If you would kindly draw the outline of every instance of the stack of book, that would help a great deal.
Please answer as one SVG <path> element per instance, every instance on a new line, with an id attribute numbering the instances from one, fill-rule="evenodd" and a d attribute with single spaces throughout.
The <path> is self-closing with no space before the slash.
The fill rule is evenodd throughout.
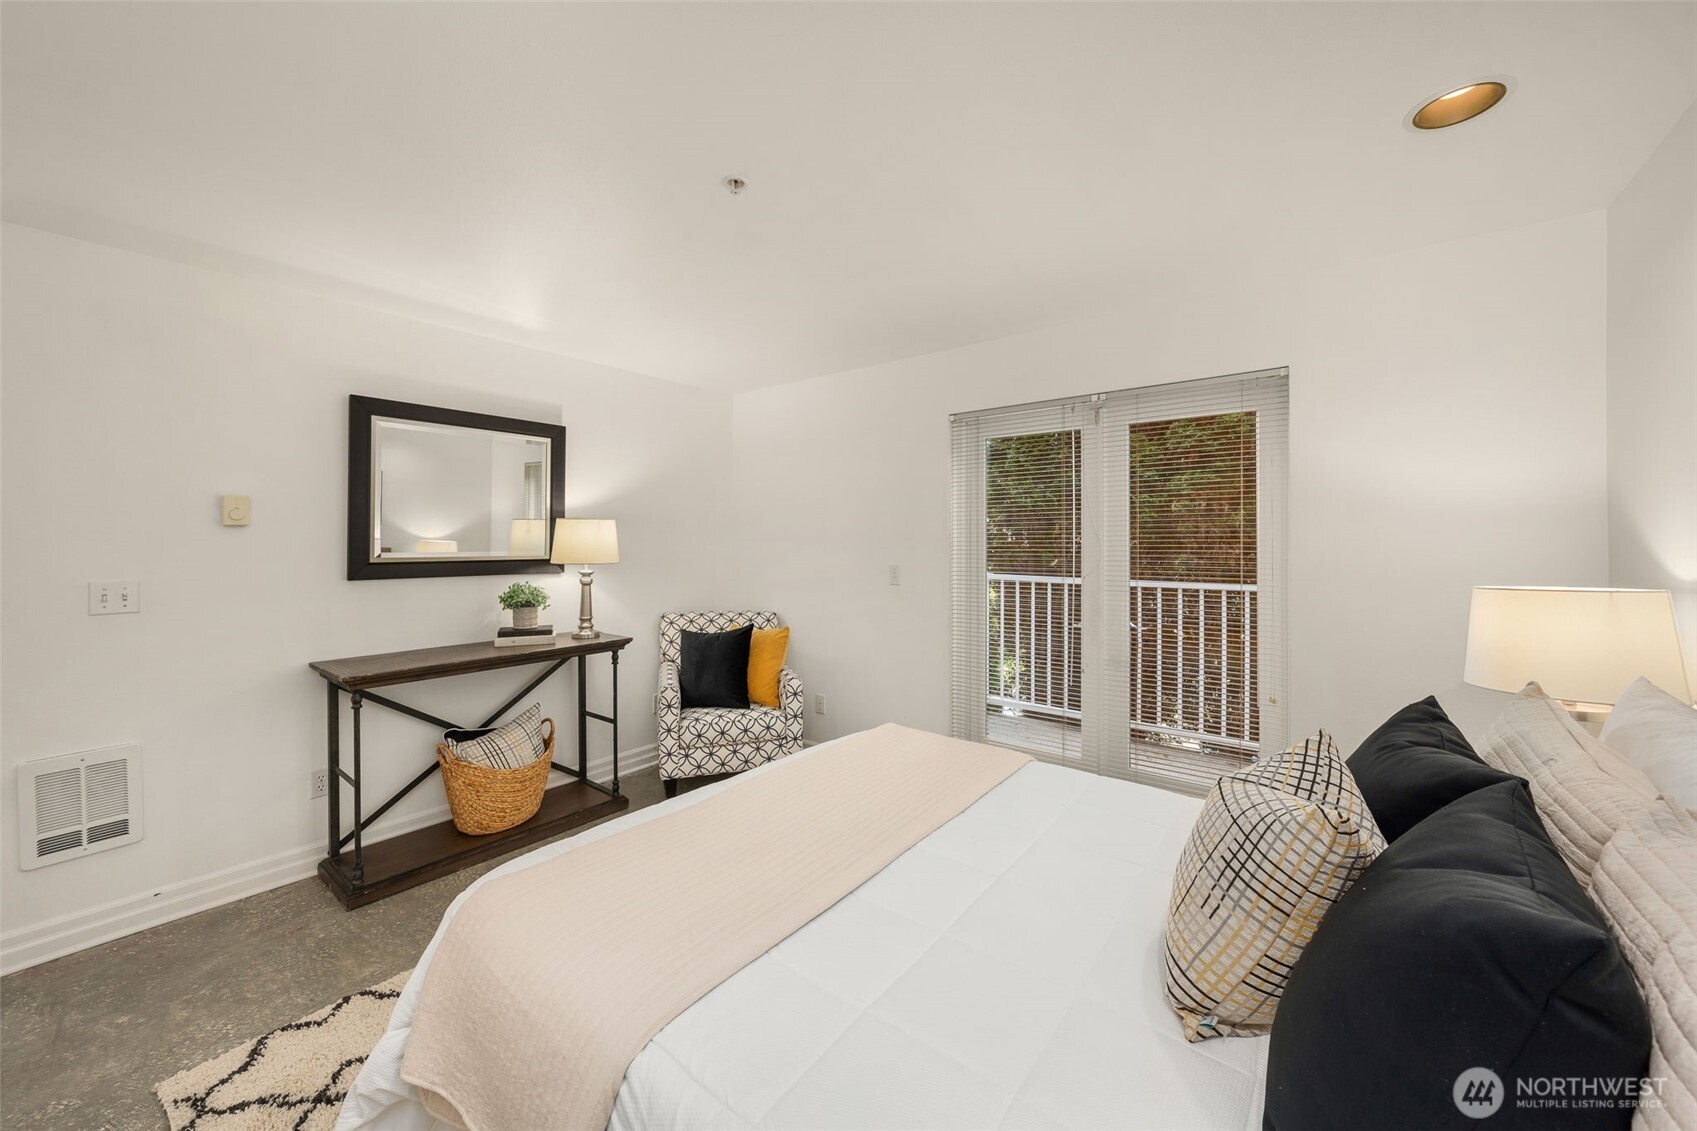
<path id="1" fill-rule="evenodd" d="M 529 628 L 519 628 L 504 626 L 499 628 L 494 643 L 496 647 L 519 647 L 552 646 L 556 641 L 555 631 L 551 625 L 540 624 Z"/>

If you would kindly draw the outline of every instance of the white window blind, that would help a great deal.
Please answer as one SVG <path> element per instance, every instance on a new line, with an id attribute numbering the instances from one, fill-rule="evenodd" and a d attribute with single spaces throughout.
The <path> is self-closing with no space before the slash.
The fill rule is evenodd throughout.
<path id="1" fill-rule="evenodd" d="M 1081 680 L 1084 624 L 1084 507 L 1098 502 L 1084 471 L 1094 405 L 1067 402 L 957 418 L 952 422 L 955 502 L 953 613 L 955 632 L 952 719 L 955 734 L 1020 747 L 1057 760 L 1081 757 L 1080 727 L 1085 705 Z"/>
<path id="2" fill-rule="evenodd" d="M 1285 743 L 1285 493 L 1288 426 L 1286 370 L 1275 370 L 955 416 L 952 424 L 953 604 L 952 725 L 959 736 L 1030 750 L 1038 757 L 1101 773 L 1195 792 L 1266 746 Z"/>

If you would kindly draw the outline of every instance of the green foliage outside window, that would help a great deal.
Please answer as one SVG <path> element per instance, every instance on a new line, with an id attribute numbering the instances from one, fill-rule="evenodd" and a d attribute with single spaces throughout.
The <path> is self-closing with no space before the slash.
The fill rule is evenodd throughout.
<path id="1" fill-rule="evenodd" d="M 1131 429 L 1131 576 L 1138 579 L 1253 584 L 1257 579 L 1255 512 L 1256 492 L 1255 414 L 1232 413 L 1134 425 Z"/>
<path id="2" fill-rule="evenodd" d="M 1256 493 L 1255 414 L 1231 413 L 1138 424 L 1130 426 L 1131 530 L 1131 577 L 1141 579 L 1254 584 L 1256 577 L 1255 497 Z M 988 572 L 1080 577 L 1081 454 L 1079 432 L 1067 430 L 990 439 L 986 444 L 986 556 Z"/>

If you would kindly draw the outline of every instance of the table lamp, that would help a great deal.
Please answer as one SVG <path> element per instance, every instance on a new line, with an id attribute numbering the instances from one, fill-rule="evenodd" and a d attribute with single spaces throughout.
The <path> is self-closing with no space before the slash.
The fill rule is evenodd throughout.
<path id="1" fill-rule="evenodd" d="M 1575 714 L 1608 711 L 1631 681 L 1642 676 L 1686 703 L 1691 700 L 1671 597 L 1666 590 L 1490 586 L 1473 588 L 1463 679 L 1476 686 L 1514 693 L 1533 680 Z"/>
<path id="2" fill-rule="evenodd" d="M 555 523 L 551 562 L 555 564 L 578 564 L 581 588 L 579 622 L 578 629 L 570 635 L 573 640 L 594 640 L 600 637 L 593 624 L 592 597 L 593 565 L 620 562 L 615 519 L 558 519 Z"/>

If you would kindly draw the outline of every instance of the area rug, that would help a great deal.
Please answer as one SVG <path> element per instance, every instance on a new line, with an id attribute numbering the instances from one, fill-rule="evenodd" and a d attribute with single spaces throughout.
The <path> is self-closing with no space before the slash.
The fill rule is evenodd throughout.
<path id="1" fill-rule="evenodd" d="M 358 1072 L 385 1029 L 394 1006 L 411 971 L 352 994 L 319 1011 L 248 1042 L 156 1085 L 154 1090 L 163 1105 L 172 1131 L 329 1131 Z"/>

